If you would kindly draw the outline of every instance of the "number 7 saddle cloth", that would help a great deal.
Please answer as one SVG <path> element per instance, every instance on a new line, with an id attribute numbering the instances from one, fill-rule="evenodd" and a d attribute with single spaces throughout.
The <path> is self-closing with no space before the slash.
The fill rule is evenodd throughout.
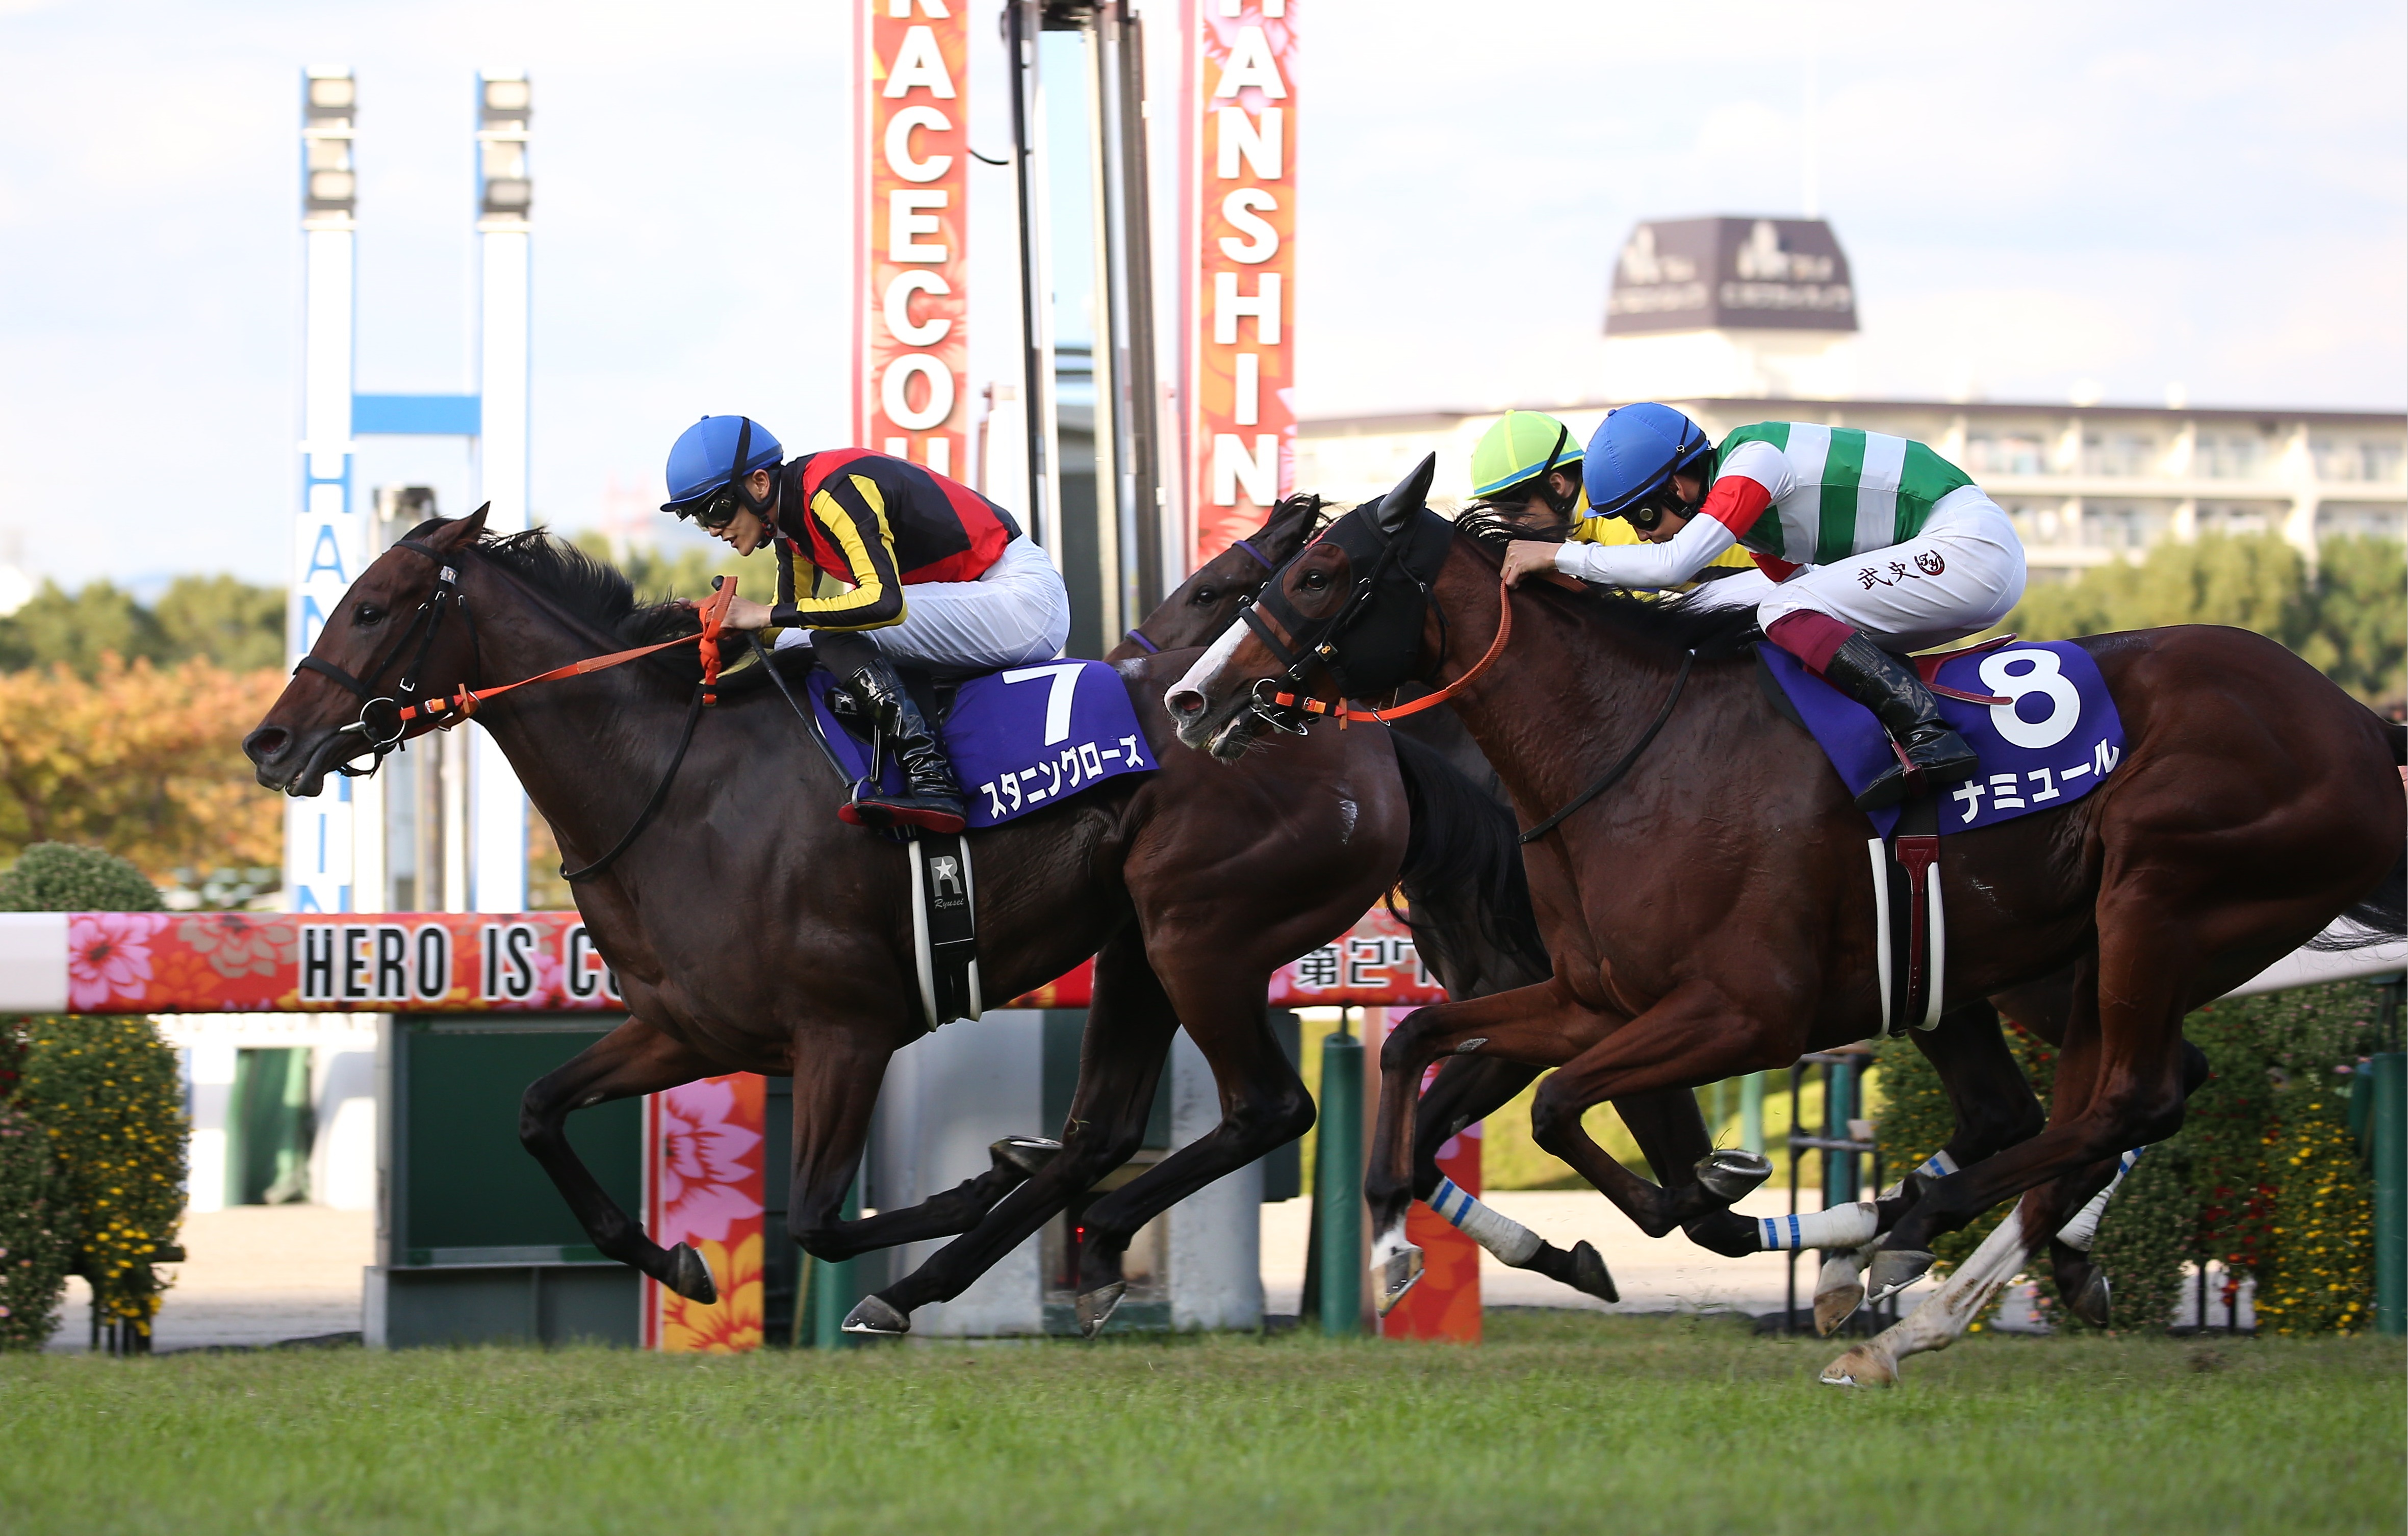
<path id="1" fill-rule="evenodd" d="M 990 828 L 1042 809 L 1120 775 L 1153 771 L 1156 765 L 1121 674 L 1108 663 L 1064 660 L 979 676 L 962 682 L 942 717 L 925 709 L 966 791 L 968 829 Z M 836 681 L 824 668 L 813 668 L 805 685 L 824 738 L 844 773 L 856 781 L 868 771 L 869 747 L 840 722 L 827 697 Z M 882 765 L 886 789 L 901 787 L 900 769 L 890 752 Z"/>
<path id="2" fill-rule="evenodd" d="M 2070 804 L 2094 789 L 2120 763 L 2125 741 L 2119 715 L 2094 660 L 2077 643 L 2012 643 L 1935 658 L 1914 658 L 1926 680 L 1960 692 L 2007 699 L 1995 705 L 1939 695 L 1941 715 L 1975 750 L 1981 765 L 1975 776 L 1940 790 L 1937 819 L 1940 835 L 1962 832 Z M 1870 710 L 1839 691 L 1778 646 L 1757 645 L 1759 662 L 1776 708 L 1809 731 L 1853 795 L 1896 762 L 1885 732 Z M 1868 813 L 1877 835 L 1891 835 L 1902 807 Z"/>

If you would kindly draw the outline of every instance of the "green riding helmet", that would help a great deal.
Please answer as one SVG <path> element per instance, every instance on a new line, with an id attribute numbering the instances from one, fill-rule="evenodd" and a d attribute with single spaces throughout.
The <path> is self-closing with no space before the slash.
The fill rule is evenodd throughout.
<path id="1" fill-rule="evenodd" d="M 1552 471 L 1569 471 L 1577 483 L 1584 456 L 1583 443 L 1558 419 L 1542 412 L 1510 411 L 1483 435 L 1470 458 L 1473 498 L 1484 500 Z M 1570 515 L 1572 507 L 1558 507 L 1559 514 Z"/>

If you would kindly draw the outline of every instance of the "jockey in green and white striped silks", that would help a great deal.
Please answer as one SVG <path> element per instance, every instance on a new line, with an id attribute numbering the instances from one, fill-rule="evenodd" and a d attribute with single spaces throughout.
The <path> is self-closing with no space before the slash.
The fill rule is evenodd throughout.
<path id="1" fill-rule="evenodd" d="M 1884 434 L 1803 422 L 1766 422 L 1741 427 L 1726 437 L 1719 449 L 1716 480 L 1734 476 L 1755 481 L 1770 492 L 1770 505 L 1738 536 L 1752 550 L 1799 565 L 1825 564 L 1906 542 L 1920 533 L 1942 499 L 1974 481 L 1923 443 Z"/>

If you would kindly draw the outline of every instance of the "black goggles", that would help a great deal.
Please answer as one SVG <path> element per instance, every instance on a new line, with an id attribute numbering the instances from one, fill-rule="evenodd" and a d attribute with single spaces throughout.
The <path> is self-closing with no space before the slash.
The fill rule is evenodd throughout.
<path id="1" fill-rule="evenodd" d="M 725 528 L 744 506 L 744 500 L 738 495 L 735 483 L 731 483 L 712 492 L 690 502 L 675 505 L 672 509 L 681 519 L 688 519 L 703 529 L 715 532 Z"/>

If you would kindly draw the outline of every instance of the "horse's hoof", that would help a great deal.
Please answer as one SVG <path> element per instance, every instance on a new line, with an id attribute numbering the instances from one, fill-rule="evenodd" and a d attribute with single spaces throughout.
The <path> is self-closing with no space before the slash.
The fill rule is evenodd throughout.
<path id="1" fill-rule="evenodd" d="M 1935 1261 L 1935 1256 L 1928 1251 L 1885 1249 L 1873 1256 L 1866 1285 L 1868 1300 L 1876 1303 L 1886 1300 L 1923 1277 Z"/>
<path id="2" fill-rule="evenodd" d="M 707 1305 L 715 1303 L 718 1299 L 715 1285 L 707 1261 L 689 1244 L 681 1243 L 668 1251 L 669 1273 L 662 1282 L 683 1299 Z"/>
<path id="3" fill-rule="evenodd" d="M 1824 1369 L 1819 1379 L 1825 1385 L 1847 1387 L 1892 1387 L 1898 1380 L 1897 1365 L 1886 1350 L 1877 1347 L 1877 1341 L 1869 1341 L 1845 1353 Z"/>
<path id="4" fill-rule="evenodd" d="M 1378 1316 L 1384 1316 L 1422 1277 L 1425 1268 L 1424 1254 L 1420 1247 L 1397 1240 L 1392 1246 L 1383 1241 L 1371 1265 Z"/>
<path id="5" fill-rule="evenodd" d="M 864 1298 L 847 1316 L 840 1326 L 843 1333 L 899 1338 L 910 1331 L 909 1316 L 874 1293 Z"/>
<path id="6" fill-rule="evenodd" d="M 1016 1169 L 1025 1177 L 1035 1177 L 1064 1149 L 1060 1142 L 1042 1138 L 1010 1136 L 995 1141 L 990 1146 L 991 1155 L 997 1164 L 1006 1164 Z"/>
<path id="7" fill-rule="evenodd" d="M 1819 1273 L 1813 1301 L 1814 1323 L 1819 1336 L 1828 1337 L 1861 1307 L 1866 1294 L 1858 1266 L 1853 1255 L 1841 1255 L 1826 1260 Z"/>
<path id="8" fill-rule="evenodd" d="M 2088 1276 L 2068 1303 L 2074 1316 L 2086 1325 L 2102 1330 L 2111 1327 L 2112 1316 L 2110 1282 L 2104 1271 L 2094 1265 L 2089 1270 Z"/>
<path id="9" fill-rule="evenodd" d="M 1710 1154 L 1696 1164 L 1696 1173 L 1699 1183 L 1719 1201 L 1728 1204 L 1752 1192 L 1768 1179 L 1772 1170 L 1770 1161 L 1761 1155 L 1736 1149 L 1723 1149 Z"/>
<path id="10" fill-rule="evenodd" d="M 1619 1303 L 1619 1292 L 1603 1259 L 1590 1243 L 1581 1240 L 1570 1252 L 1571 1284 L 1577 1290 L 1610 1303 Z"/>
<path id="11" fill-rule="evenodd" d="M 1096 1337 L 1117 1309 L 1125 1296 L 1126 1286 L 1125 1281 L 1113 1281 L 1095 1290 L 1080 1294 L 1076 1299 L 1076 1312 L 1082 1338 L 1091 1340 Z"/>

